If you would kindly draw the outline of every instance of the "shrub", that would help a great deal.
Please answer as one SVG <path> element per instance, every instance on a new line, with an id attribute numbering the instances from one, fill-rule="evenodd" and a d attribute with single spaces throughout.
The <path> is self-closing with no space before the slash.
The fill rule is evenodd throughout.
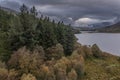
<path id="1" fill-rule="evenodd" d="M 0 79 L 3 80 L 7 80 L 8 78 L 8 70 L 4 68 L 0 68 Z"/>
<path id="2" fill-rule="evenodd" d="M 73 69 L 72 68 L 71 72 L 68 73 L 68 80 L 77 80 L 77 74 L 75 70 Z"/>
<path id="3" fill-rule="evenodd" d="M 24 47 L 17 50 L 17 51 L 12 54 L 10 60 L 9 59 L 8 64 L 9 68 L 14 68 L 19 69 L 19 61 L 22 57 L 24 53 L 25 55 L 27 51 L 28 50 Z"/>
<path id="4" fill-rule="evenodd" d="M 42 46 L 36 46 L 33 52 L 33 54 L 38 54 L 39 58 L 39 59 L 44 60 L 45 58 L 45 52 Z"/>
<path id="5" fill-rule="evenodd" d="M 78 48 L 76 53 L 82 55 L 84 56 L 82 57 L 86 57 L 86 56 L 84 52 L 82 45 L 80 48 Z"/>
<path id="6" fill-rule="evenodd" d="M 10 71 L 9 69 L 9 73 L 8 76 L 9 74 L 8 80 L 19 80 L 20 77 L 17 75 L 19 75 L 18 71 L 17 71 L 13 69 L 11 69 Z"/>
<path id="7" fill-rule="evenodd" d="M 18 74 L 18 72 L 13 69 L 8 71 L 8 70 L 4 68 L 0 68 L 0 80 L 19 80 L 19 77 L 17 76 Z"/>
<path id="8" fill-rule="evenodd" d="M 71 58 L 70 58 L 72 62 L 72 65 L 76 72 L 78 76 L 78 80 L 79 79 L 84 75 L 84 59 L 82 55 L 76 54 L 72 54 Z"/>
<path id="9" fill-rule="evenodd" d="M 71 62 L 68 58 L 64 57 L 63 57 L 59 60 L 58 60 L 54 66 L 54 69 L 57 70 L 61 69 L 62 70 L 67 71 L 68 68 L 69 70 Z"/>
<path id="10" fill-rule="evenodd" d="M 41 55 L 45 54 L 41 52 L 45 52 L 43 50 L 43 48 L 40 52 L 40 48 L 38 52 L 37 50 L 33 51 L 33 52 L 28 50 L 24 47 L 22 48 L 17 51 L 12 55 L 10 60 L 9 60 L 8 64 L 10 68 L 14 68 L 18 70 L 22 73 L 37 73 L 39 71 L 40 67 L 40 66 L 43 62 L 44 57 L 40 55 L 43 54 Z"/>
<path id="11" fill-rule="evenodd" d="M 93 55 L 93 56 L 97 58 L 101 58 L 102 56 L 102 52 L 96 44 L 95 44 L 91 47 Z"/>
<path id="12" fill-rule="evenodd" d="M 56 80 L 67 80 L 66 71 L 65 71 L 61 69 L 60 68 L 56 74 Z"/>
<path id="13" fill-rule="evenodd" d="M 118 60 L 119 63 L 120 61 L 120 57 L 116 60 Z"/>
<path id="14" fill-rule="evenodd" d="M 88 58 L 93 55 L 91 48 L 85 45 L 86 46 L 82 46 L 82 49 L 84 53 L 84 58 Z"/>
<path id="15" fill-rule="evenodd" d="M 91 57 L 93 55 L 92 52 L 91 48 L 85 45 L 83 47 L 81 44 L 77 43 L 75 43 L 75 45 L 74 49 L 73 54 L 76 53 L 82 55 L 85 59 Z"/>
<path id="16" fill-rule="evenodd" d="M 21 78 L 21 80 L 37 80 L 36 77 L 31 74 L 23 74 Z"/>
<path id="17" fill-rule="evenodd" d="M 0 61 L 0 68 L 6 68 L 6 66 L 4 62 Z"/>
<path id="18" fill-rule="evenodd" d="M 74 45 L 74 50 L 79 49 L 81 46 L 81 44 L 77 42 L 75 42 Z"/>
<path id="19" fill-rule="evenodd" d="M 63 57 L 59 60 L 58 60 L 54 66 L 55 76 L 56 74 L 56 80 L 66 80 L 67 78 L 67 74 L 71 69 L 72 67 L 71 62 L 68 58 L 64 57 Z"/>
<path id="20" fill-rule="evenodd" d="M 42 65 L 40 70 L 41 72 L 40 77 L 41 75 L 41 79 L 46 79 L 48 74 L 49 74 L 50 70 L 49 72 L 49 67 L 44 65 Z"/>
<path id="21" fill-rule="evenodd" d="M 47 49 L 46 52 L 46 57 L 49 59 L 54 59 L 52 58 L 57 59 L 63 58 L 61 57 L 64 56 L 64 50 L 62 45 L 60 44 L 58 44 L 54 46 Z"/>

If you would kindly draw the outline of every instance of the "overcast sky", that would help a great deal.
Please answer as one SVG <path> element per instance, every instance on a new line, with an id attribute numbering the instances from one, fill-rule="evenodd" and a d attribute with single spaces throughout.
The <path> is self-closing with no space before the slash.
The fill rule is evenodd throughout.
<path id="1" fill-rule="evenodd" d="M 116 18 L 120 16 L 120 0 L 0 0 L 0 5 L 6 7 L 11 8 L 17 10 L 19 9 L 20 5 L 24 4 L 23 3 L 29 6 L 30 7 L 34 5 L 36 6 L 36 8 L 44 14 L 51 16 L 61 16 L 66 17 L 71 20 L 73 20 L 77 24 L 83 22 L 94 23 L 95 21 L 95 23 L 99 21 L 112 21 L 116 19 Z"/>

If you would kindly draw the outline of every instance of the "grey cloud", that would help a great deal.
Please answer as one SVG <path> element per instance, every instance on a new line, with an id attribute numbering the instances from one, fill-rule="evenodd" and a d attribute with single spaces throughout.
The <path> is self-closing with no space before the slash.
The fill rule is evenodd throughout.
<path id="1" fill-rule="evenodd" d="M 14 10 L 19 10 L 20 6 L 20 3 L 16 2 L 17 1 L 5 0 L 0 0 L 0 6 L 10 8 Z"/>
<path id="2" fill-rule="evenodd" d="M 76 19 L 87 17 L 87 18 L 100 19 L 102 20 L 106 19 L 110 19 L 114 17 L 120 16 L 120 0 L 4 0 L 4 3 L 0 3 L 1 4 L 8 7 L 15 9 L 17 6 L 17 8 L 23 3 L 31 7 L 31 6 L 35 5 L 36 6 L 38 10 L 47 15 L 54 16 L 59 16 L 72 17 L 74 21 L 75 20 L 78 20 Z"/>

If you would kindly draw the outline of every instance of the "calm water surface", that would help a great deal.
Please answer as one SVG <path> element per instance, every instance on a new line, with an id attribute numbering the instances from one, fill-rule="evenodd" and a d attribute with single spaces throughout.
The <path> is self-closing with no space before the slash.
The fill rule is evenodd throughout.
<path id="1" fill-rule="evenodd" d="M 100 48 L 102 51 L 108 52 L 114 55 L 116 55 L 120 56 L 120 34 L 116 33 L 84 33 L 80 34 L 76 34 L 74 35 L 78 38 L 78 42 L 84 45 L 90 45 L 97 44 Z"/>

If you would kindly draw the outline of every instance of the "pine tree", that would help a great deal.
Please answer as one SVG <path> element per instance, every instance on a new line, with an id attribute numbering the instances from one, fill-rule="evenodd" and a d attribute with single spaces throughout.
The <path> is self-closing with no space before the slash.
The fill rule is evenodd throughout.
<path id="1" fill-rule="evenodd" d="M 66 46 L 65 51 L 66 55 L 71 55 L 74 47 L 75 38 L 71 27 L 70 24 L 68 27 L 67 25 L 66 34 Z"/>
<path id="2" fill-rule="evenodd" d="M 56 30 L 57 38 L 58 42 L 63 45 L 64 50 L 66 46 L 66 39 L 65 32 L 66 34 L 65 30 L 65 26 L 64 28 L 63 26 L 59 21 L 58 24 L 56 28 L 58 28 Z"/>
<path id="3" fill-rule="evenodd" d="M 42 21 L 39 21 L 38 25 L 37 25 L 35 30 L 36 30 L 35 38 L 36 42 L 36 44 L 40 45 L 44 47 L 45 47 L 44 36 L 45 38 L 45 27 L 43 25 Z"/>
<path id="4" fill-rule="evenodd" d="M 21 13 L 24 14 L 26 13 L 27 15 L 29 13 L 28 8 L 24 3 L 20 8 Z"/>
<path id="5" fill-rule="evenodd" d="M 47 48 L 52 46 L 56 44 L 57 42 L 56 35 L 55 35 L 53 27 L 50 23 L 51 22 L 46 21 L 42 21 L 45 23 L 43 25 L 40 20 L 36 28 L 37 34 L 39 35 L 38 38 L 40 41 L 39 40 L 40 45 L 44 46 L 44 48 Z"/>
<path id="6" fill-rule="evenodd" d="M 37 15 L 38 14 L 36 9 L 34 5 L 30 10 L 30 12 L 35 18 Z"/>
<path id="7" fill-rule="evenodd" d="M 66 26 L 62 23 L 64 22 L 58 22 L 57 30 L 56 35 L 57 33 L 57 38 L 58 42 L 62 44 L 64 48 L 65 55 L 71 55 L 71 54 L 73 50 L 74 45 L 73 47 L 74 43 L 75 38 L 71 27 L 69 26 L 71 25 L 67 26 Z"/>
<path id="8" fill-rule="evenodd" d="M 33 20 L 31 19 L 31 15 L 30 17 L 29 12 L 27 6 L 23 4 L 20 9 L 21 12 L 20 13 L 19 17 L 21 25 L 19 31 L 20 32 L 17 32 L 18 30 L 17 26 L 14 32 L 13 30 L 12 34 L 11 32 L 10 35 L 11 33 L 10 38 L 10 45 L 12 46 L 12 50 L 16 50 L 21 47 L 26 46 L 30 48 L 34 47 L 35 42 L 33 38 L 34 37 L 34 33 L 33 22 L 32 24 Z"/>

